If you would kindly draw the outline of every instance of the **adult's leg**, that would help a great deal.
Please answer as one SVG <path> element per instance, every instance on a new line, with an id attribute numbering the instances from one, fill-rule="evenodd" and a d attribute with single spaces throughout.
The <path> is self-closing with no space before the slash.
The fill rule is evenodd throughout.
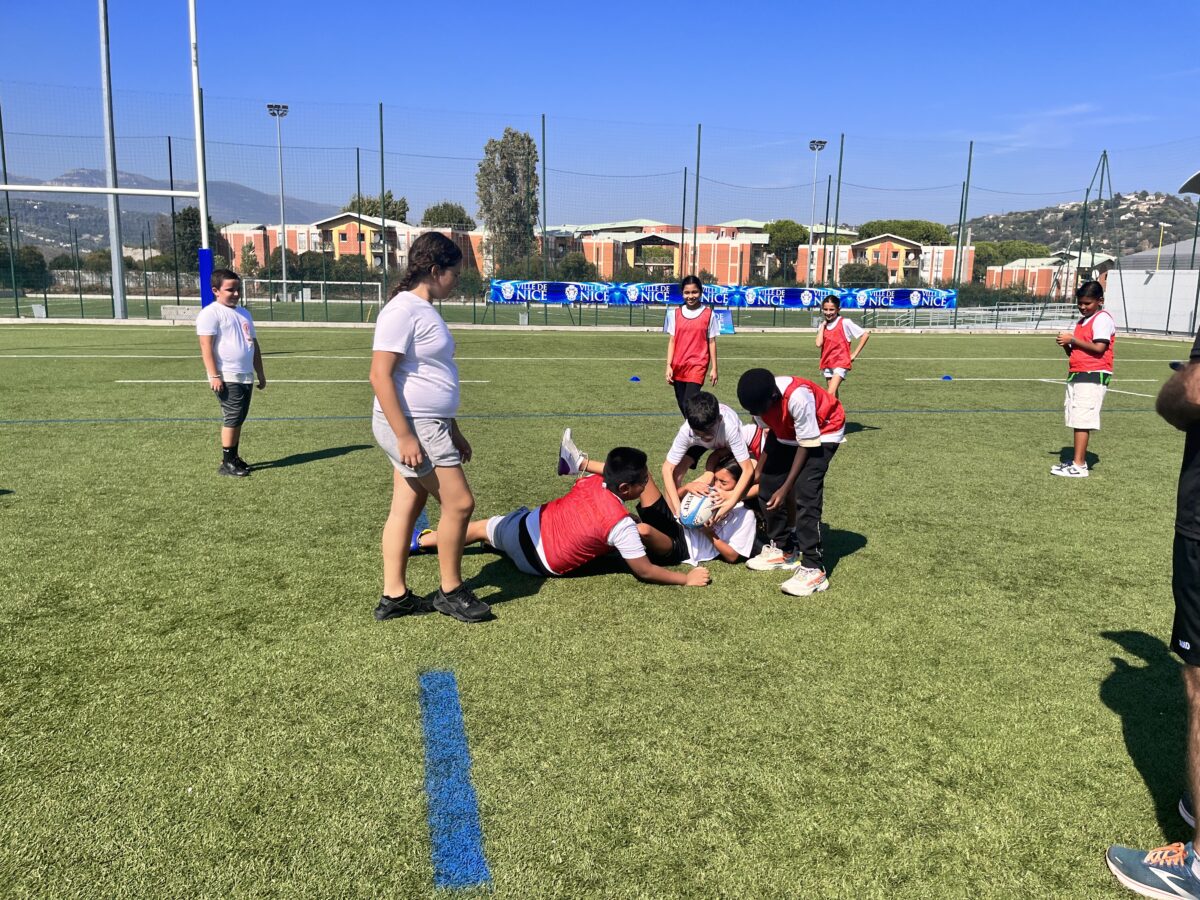
<path id="1" fill-rule="evenodd" d="M 428 492 L 418 479 L 407 478 L 394 468 L 393 493 L 389 514 L 384 527 L 381 544 L 384 583 L 382 592 L 389 597 L 401 597 L 407 592 L 406 571 L 410 549 L 411 535 L 417 519 L 428 498 Z"/>
<path id="2" fill-rule="evenodd" d="M 823 569 L 820 527 L 823 504 L 823 484 L 831 460 L 837 448 L 837 444 L 823 444 L 818 448 L 811 448 L 797 478 L 795 489 L 796 505 L 796 534 L 798 545 L 803 557 L 803 565 L 808 568 Z"/>
<path id="3" fill-rule="evenodd" d="M 437 531 L 437 545 L 442 591 L 449 594 L 462 585 L 461 563 L 469 522 L 475 506 L 474 498 L 461 466 L 437 466 L 431 475 L 426 476 L 421 481 L 437 499 L 441 508 Z"/>

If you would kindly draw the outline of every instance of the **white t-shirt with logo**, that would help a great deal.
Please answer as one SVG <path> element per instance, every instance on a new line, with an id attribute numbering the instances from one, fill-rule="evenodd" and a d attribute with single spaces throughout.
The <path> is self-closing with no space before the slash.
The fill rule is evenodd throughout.
<path id="1" fill-rule="evenodd" d="M 374 333 L 373 350 L 391 352 L 401 356 L 393 371 L 393 378 L 402 407 L 408 416 L 416 418 L 453 418 L 457 413 L 460 401 L 458 371 L 454 360 L 455 342 L 445 322 L 431 303 L 408 291 L 402 291 L 392 298 L 379 313 Z M 377 397 L 373 409 L 382 411 Z"/>
<path id="2" fill-rule="evenodd" d="M 214 360 L 223 380 L 234 383 L 252 383 L 254 379 L 254 347 L 256 334 L 251 314 L 242 306 L 229 307 L 216 300 L 203 308 L 196 318 L 196 333 L 200 336 L 213 336 Z"/>
<path id="3" fill-rule="evenodd" d="M 701 446 L 710 449 L 729 447 L 738 463 L 744 462 L 750 457 L 742 432 L 742 424 L 736 412 L 724 404 L 719 404 L 719 417 L 711 440 L 702 440 L 694 431 L 686 419 L 679 429 L 666 458 L 670 464 L 675 465 L 681 461 L 690 447 Z"/>

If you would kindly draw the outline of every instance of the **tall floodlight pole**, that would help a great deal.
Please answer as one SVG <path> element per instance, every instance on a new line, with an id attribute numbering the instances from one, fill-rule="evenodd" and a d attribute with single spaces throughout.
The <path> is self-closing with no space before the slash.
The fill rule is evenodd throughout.
<path id="1" fill-rule="evenodd" d="M 813 231 L 815 227 L 815 218 L 817 187 L 817 174 L 819 153 L 827 144 L 827 140 L 815 139 L 810 141 L 809 147 L 814 155 L 814 170 L 812 186 L 812 204 L 810 218 L 808 256 L 806 270 L 806 288 L 811 286 L 814 270 L 814 244 Z"/>
<path id="2" fill-rule="evenodd" d="M 99 0 L 100 57 L 102 72 L 101 82 L 105 136 L 106 182 L 109 189 L 118 188 L 111 83 L 107 0 Z M 124 268 L 118 195 L 113 193 L 108 195 L 107 204 L 110 244 L 113 315 L 117 320 L 127 318 L 124 284 Z"/>
<path id="3" fill-rule="evenodd" d="M 280 233 L 282 298 L 285 303 L 288 299 L 287 266 L 286 256 L 287 246 L 284 191 L 284 182 L 281 135 L 281 120 L 288 115 L 288 104 L 267 104 L 266 108 L 270 116 L 275 119 L 277 134 L 277 148 L 279 179 Z"/>

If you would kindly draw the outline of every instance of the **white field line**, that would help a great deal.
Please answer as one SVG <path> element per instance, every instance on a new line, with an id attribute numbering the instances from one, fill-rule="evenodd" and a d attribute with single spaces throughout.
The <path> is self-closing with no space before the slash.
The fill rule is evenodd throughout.
<path id="1" fill-rule="evenodd" d="M 369 380 L 365 379 L 268 379 L 268 385 L 277 384 L 369 384 Z M 205 379 L 174 379 L 134 380 L 126 379 L 113 381 L 117 384 L 187 384 L 206 383 Z M 459 384 L 487 384 L 492 382 L 485 380 L 460 380 Z"/>
<path id="2" fill-rule="evenodd" d="M 1065 380 L 1044 378 L 1027 378 L 965 377 L 961 378 L 955 377 L 952 382 L 968 381 L 975 382 L 1025 382 L 1042 383 L 1060 386 L 1065 385 Z M 1147 398 L 1152 398 L 1156 395 L 1108 388 L 1108 392 Z M 914 382 L 940 382 L 945 380 L 941 378 L 906 378 L 905 381 Z M 1153 379 L 1122 379 L 1122 383 L 1129 382 L 1147 382 L 1158 383 Z"/>

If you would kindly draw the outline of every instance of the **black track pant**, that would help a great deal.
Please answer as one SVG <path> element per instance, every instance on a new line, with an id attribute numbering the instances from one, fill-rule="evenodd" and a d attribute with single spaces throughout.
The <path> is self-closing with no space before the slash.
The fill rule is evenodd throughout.
<path id="1" fill-rule="evenodd" d="M 764 454 L 763 469 L 760 479 L 760 496 L 767 538 L 782 549 L 789 552 L 798 549 L 802 554 L 804 567 L 823 569 L 820 528 L 823 505 L 824 479 L 830 463 L 837 449 L 838 444 L 823 444 L 815 448 L 806 448 L 806 459 L 800 470 L 793 488 L 797 512 L 795 530 L 788 529 L 786 505 L 782 504 L 774 510 L 766 510 L 766 503 L 784 483 L 799 447 L 780 443 L 773 434 L 768 436 Z"/>

